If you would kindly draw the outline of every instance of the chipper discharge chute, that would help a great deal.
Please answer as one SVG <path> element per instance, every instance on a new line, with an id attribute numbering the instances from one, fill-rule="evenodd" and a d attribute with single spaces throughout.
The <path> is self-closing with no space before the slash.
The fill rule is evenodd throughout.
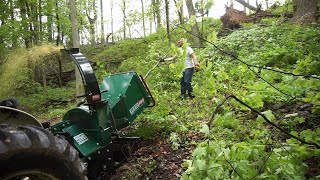
<path id="1" fill-rule="evenodd" d="M 45 123 L 37 123 L 35 118 L 12 108 L 0 107 L 1 112 L 0 123 L 5 121 L 6 125 L 0 125 L 0 134 L 4 134 L 0 139 L 0 178 L 7 178 L 36 177 L 36 179 L 65 179 L 83 179 L 84 172 L 82 162 L 86 162 L 89 179 L 94 179 L 102 169 L 105 172 L 111 171 L 122 161 L 129 149 L 125 147 L 132 144 L 139 138 L 133 137 L 123 137 L 119 135 L 118 131 L 123 128 L 128 126 L 145 108 L 155 106 L 155 101 L 143 78 L 134 72 L 121 73 L 112 75 L 105 77 L 99 86 L 97 79 L 89 62 L 84 55 L 80 54 L 79 49 L 72 49 L 68 50 L 63 50 L 75 63 L 80 75 L 84 90 L 83 95 L 77 97 L 86 99 L 76 107 L 68 111 L 64 116 L 62 121 L 56 124 L 51 126 Z M 17 156 L 22 158 L 19 162 L 21 165 L 17 170 L 16 165 L 9 165 Z M 31 118 L 20 119 L 25 114 Z M 13 143 L 11 148 L 10 141 L 22 141 Z M 16 147 L 15 145 L 23 145 L 23 147 Z M 37 165 L 32 161 L 37 159 Z M 12 119 L 14 123 L 8 125 Z M 25 156 L 19 156 L 22 152 Z M 32 146 L 28 145 L 30 141 Z"/>

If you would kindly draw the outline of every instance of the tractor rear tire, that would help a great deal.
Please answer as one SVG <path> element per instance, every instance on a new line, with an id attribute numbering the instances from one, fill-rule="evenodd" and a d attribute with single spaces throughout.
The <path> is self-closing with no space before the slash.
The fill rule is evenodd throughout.
<path id="1" fill-rule="evenodd" d="M 86 173 L 86 168 L 84 164 L 80 159 L 76 150 L 65 140 L 63 136 L 55 135 L 44 129 L 36 126 L 27 125 L 25 126 L 15 126 L 4 124 L 6 125 L 0 125 L 0 180 L 15 180 L 19 179 L 23 180 L 27 179 L 32 180 L 87 180 Z"/>

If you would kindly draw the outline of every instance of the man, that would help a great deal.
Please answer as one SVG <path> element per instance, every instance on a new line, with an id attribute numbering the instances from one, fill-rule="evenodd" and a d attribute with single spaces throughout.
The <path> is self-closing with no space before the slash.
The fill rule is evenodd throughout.
<path id="1" fill-rule="evenodd" d="M 187 46 L 186 46 L 182 53 L 185 57 L 184 69 L 181 80 L 181 93 L 180 97 L 185 98 L 188 94 L 189 98 L 193 99 L 195 96 L 192 94 L 193 90 L 192 85 L 191 87 L 191 82 L 194 71 L 198 71 L 200 67 L 195 54 L 191 47 Z M 177 43 L 178 47 L 182 47 L 183 49 L 183 46 L 185 43 L 184 39 L 182 38 L 177 41 Z M 172 61 L 177 59 L 178 58 L 175 54 L 175 56 L 163 59 L 162 58 L 163 63 L 165 61 Z"/>
<path id="2" fill-rule="evenodd" d="M 187 92 L 189 98 L 193 99 L 195 96 L 192 94 L 193 90 L 191 83 L 194 72 L 195 71 L 197 72 L 199 68 L 200 67 L 196 56 L 192 48 L 188 46 L 183 50 L 186 51 L 182 54 L 185 54 L 185 68 L 182 74 L 181 83 L 181 97 L 185 97 Z M 177 41 L 177 45 L 180 47 L 183 47 L 184 43 L 185 43 L 183 38 L 182 40 L 182 38 Z"/>

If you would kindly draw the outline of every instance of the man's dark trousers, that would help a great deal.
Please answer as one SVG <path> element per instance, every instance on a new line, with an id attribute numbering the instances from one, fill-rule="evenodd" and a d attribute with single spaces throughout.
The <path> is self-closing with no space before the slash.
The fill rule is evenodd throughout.
<path id="1" fill-rule="evenodd" d="M 191 84 L 192 77 L 194 72 L 194 67 L 190 68 L 187 68 L 183 73 L 183 75 L 181 79 L 181 95 L 187 94 L 186 93 L 188 90 L 188 95 L 191 95 L 193 90 Z"/>

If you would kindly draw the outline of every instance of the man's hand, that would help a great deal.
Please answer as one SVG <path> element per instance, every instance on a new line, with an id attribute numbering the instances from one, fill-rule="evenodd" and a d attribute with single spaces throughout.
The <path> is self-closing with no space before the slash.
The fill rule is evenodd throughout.
<path id="1" fill-rule="evenodd" d="M 198 72 L 200 68 L 200 65 L 199 64 L 195 64 L 195 65 L 194 69 L 195 67 L 195 72 Z"/>

